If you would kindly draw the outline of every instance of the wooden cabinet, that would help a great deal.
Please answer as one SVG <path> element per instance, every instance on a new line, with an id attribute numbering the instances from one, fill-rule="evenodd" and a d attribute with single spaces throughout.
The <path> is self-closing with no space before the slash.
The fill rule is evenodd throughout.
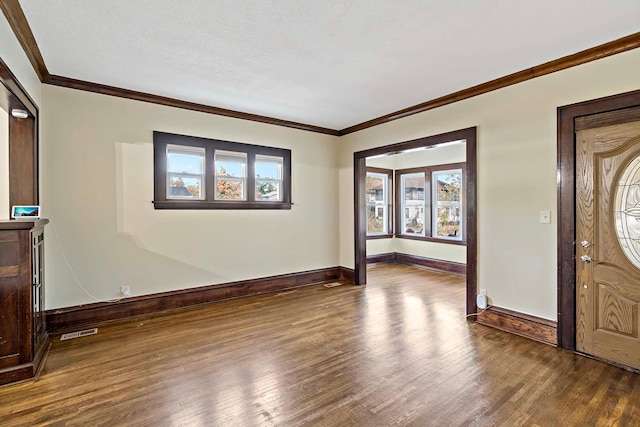
<path id="1" fill-rule="evenodd" d="M 44 227 L 49 221 L 45 219 L 33 221 L 0 221 L 0 385 L 23 380 L 35 377 L 38 373 L 49 345 L 44 312 Z"/>

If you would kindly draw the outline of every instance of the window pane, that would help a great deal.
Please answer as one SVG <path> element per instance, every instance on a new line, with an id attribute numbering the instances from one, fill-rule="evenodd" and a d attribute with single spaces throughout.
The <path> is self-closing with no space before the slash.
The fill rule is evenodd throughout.
<path id="1" fill-rule="evenodd" d="M 434 211 L 433 220 L 433 237 L 462 240 L 461 220 L 462 180 L 462 169 L 445 171 L 432 172 L 433 192 L 433 198 L 435 202 L 433 206 Z"/>
<path id="2" fill-rule="evenodd" d="M 179 174 L 169 174 L 169 198 L 184 198 L 203 199 L 202 177 L 197 177 L 187 176 Z"/>
<path id="3" fill-rule="evenodd" d="M 245 153 L 216 150 L 215 155 L 216 191 L 215 200 L 245 200 L 247 154 Z"/>
<path id="4" fill-rule="evenodd" d="M 615 193 L 613 212 L 614 214 L 616 235 L 619 243 L 624 253 L 631 263 L 640 269 L 640 217 L 637 210 L 638 204 L 638 196 L 640 196 L 640 157 L 636 157 L 624 169 L 619 179 Z"/>
<path id="5" fill-rule="evenodd" d="M 244 180 L 220 179 L 216 179 L 216 200 L 245 200 L 244 191 Z"/>
<path id="6" fill-rule="evenodd" d="M 388 222 L 387 218 L 388 210 L 387 204 L 388 194 L 388 175 L 371 172 L 367 172 L 365 186 L 365 190 L 367 205 L 367 234 L 371 235 L 380 234 L 386 234 L 388 231 Z"/>
<path id="7" fill-rule="evenodd" d="M 280 189 L 281 189 L 281 182 L 273 180 L 256 180 L 256 200 L 261 201 L 281 201 L 282 197 Z"/>
<path id="8" fill-rule="evenodd" d="M 402 233 L 407 234 L 413 234 L 424 235 L 424 231 L 425 185 L 425 173 L 416 173 L 414 174 L 406 174 L 401 176 L 403 210 L 404 214 L 402 224 L 403 228 Z"/>
<path id="9" fill-rule="evenodd" d="M 204 199 L 204 175 L 205 149 L 200 147 L 196 147 L 169 145 L 167 147 L 167 198 L 174 199 Z"/>
<path id="10" fill-rule="evenodd" d="M 255 164 L 256 183 L 255 196 L 256 201 L 282 201 L 282 194 L 281 190 L 282 186 L 283 162 L 284 159 L 281 157 L 261 155 L 257 154 Z"/>
<path id="11" fill-rule="evenodd" d="M 256 178 L 263 178 L 277 180 L 282 180 L 282 172 L 283 158 L 281 157 L 270 156 L 260 155 L 256 155 Z"/>
<path id="12" fill-rule="evenodd" d="M 204 167 L 205 152 L 204 148 L 194 147 L 186 147 L 168 146 L 167 149 L 168 164 L 167 168 L 169 173 L 170 172 L 196 174 L 202 175 Z"/>
<path id="13" fill-rule="evenodd" d="M 383 202 L 384 200 L 385 184 L 386 176 L 381 174 L 367 173 L 366 180 L 366 184 L 365 191 L 366 189 L 367 202 Z"/>
<path id="14" fill-rule="evenodd" d="M 244 153 L 215 150 L 215 162 L 216 176 L 220 176 L 244 178 L 246 175 L 247 153 Z"/>

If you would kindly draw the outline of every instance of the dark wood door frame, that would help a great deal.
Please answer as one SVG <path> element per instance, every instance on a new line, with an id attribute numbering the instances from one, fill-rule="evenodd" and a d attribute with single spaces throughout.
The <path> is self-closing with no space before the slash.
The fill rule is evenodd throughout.
<path id="1" fill-rule="evenodd" d="M 558 244 L 557 252 L 558 263 L 557 268 L 558 316 L 557 321 L 558 347 L 572 351 L 576 351 L 576 313 L 575 228 L 576 212 L 575 197 L 576 171 L 575 120 L 580 117 L 628 108 L 634 106 L 640 105 L 640 90 L 620 94 L 570 105 L 559 107 L 557 111 L 558 140 L 557 151 L 558 195 Z"/>
<path id="2" fill-rule="evenodd" d="M 38 151 L 38 108 L 5 63 L 0 58 L 0 107 L 8 112 L 9 120 L 9 206 L 18 205 L 35 205 L 39 204 Z M 26 118 L 16 118 L 10 114 L 13 109 L 26 110 L 30 115 Z"/>
<path id="3" fill-rule="evenodd" d="M 466 314 L 477 312 L 476 300 L 477 288 L 477 171 L 476 141 L 477 127 L 469 128 L 370 149 L 354 153 L 354 203 L 355 279 L 356 284 L 361 285 L 366 284 L 366 203 L 365 196 L 366 158 L 377 155 L 397 153 L 420 147 L 430 146 L 452 141 L 466 140 L 466 211 L 467 215 L 466 222 L 467 267 L 466 280 Z"/>

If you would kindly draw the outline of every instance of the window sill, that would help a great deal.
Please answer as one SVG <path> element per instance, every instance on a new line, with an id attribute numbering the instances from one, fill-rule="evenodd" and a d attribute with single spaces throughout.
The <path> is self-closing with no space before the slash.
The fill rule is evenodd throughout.
<path id="1" fill-rule="evenodd" d="M 395 236 L 392 234 L 376 234 L 374 235 L 367 235 L 366 238 L 368 240 L 385 239 L 389 238 L 393 238 Z"/>
<path id="2" fill-rule="evenodd" d="M 466 240 L 454 240 L 437 238 L 421 236 L 416 236 L 400 234 L 396 234 L 394 237 L 398 238 L 414 240 L 427 241 L 438 243 L 451 244 L 455 245 L 466 246 Z"/>
<path id="3" fill-rule="evenodd" d="M 195 201 L 173 200 L 156 200 L 152 202 L 154 205 L 154 209 L 186 209 L 191 210 L 202 209 L 217 210 L 221 209 L 234 210 L 246 210 L 250 209 L 261 210 L 290 210 L 293 203 L 287 202 L 249 202 L 227 201 Z"/>

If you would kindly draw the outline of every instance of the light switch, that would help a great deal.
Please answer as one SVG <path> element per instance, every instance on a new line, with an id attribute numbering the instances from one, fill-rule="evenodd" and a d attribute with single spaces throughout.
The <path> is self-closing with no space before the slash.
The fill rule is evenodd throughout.
<path id="1" fill-rule="evenodd" d="M 540 219 L 540 223 L 545 224 L 551 224 L 550 211 L 546 210 L 543 210 L 539 212 Z"/>

